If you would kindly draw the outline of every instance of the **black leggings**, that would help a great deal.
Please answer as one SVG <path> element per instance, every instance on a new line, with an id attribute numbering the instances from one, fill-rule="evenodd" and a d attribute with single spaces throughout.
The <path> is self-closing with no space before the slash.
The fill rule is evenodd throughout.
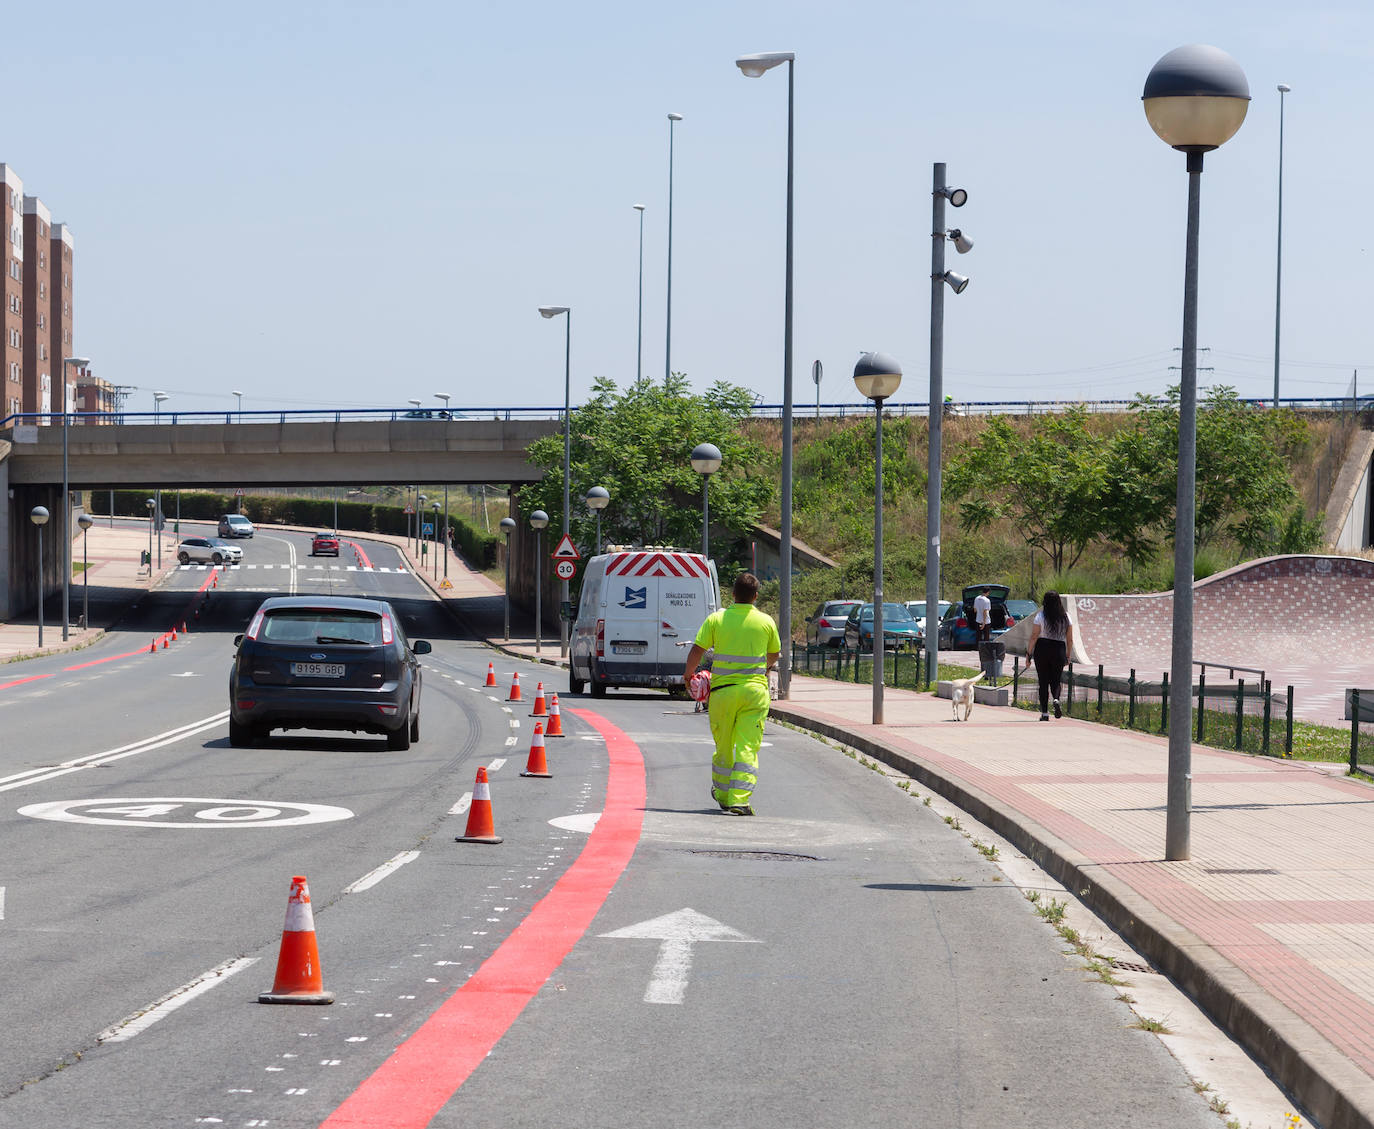
<path id="1" fill-rule="evenodd" d="M 1052 640 L 1041 637 L 1036 643 L 1033 655 L 1033 660 L 1037 676 L 1041 714 L 1048 713 L 1050 699 L 1059 699 L 1063 669 L 1067 662 L 1067 650 L 1065 641 Z"/>

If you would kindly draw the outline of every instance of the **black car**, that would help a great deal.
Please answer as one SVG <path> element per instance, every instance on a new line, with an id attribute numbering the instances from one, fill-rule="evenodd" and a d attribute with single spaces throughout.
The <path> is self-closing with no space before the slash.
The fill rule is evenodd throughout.
<path id="1" fill-rule="evenodd" d="M 249 746 L 275 729 L 321 729 L 371 733 L 386 736 L 389 750 L 406 750 L 418 737 L 422 671 L 417 656 L 431 652 L 431 645 L 425 640 L 407 641 L 395 610 L 387 601 L 346 597 L 298 596 L 268 598 L 256 611 L 245 634 L 236 637 L 237 652 L 230 674 L 229 741 L 235 747 Z"/>

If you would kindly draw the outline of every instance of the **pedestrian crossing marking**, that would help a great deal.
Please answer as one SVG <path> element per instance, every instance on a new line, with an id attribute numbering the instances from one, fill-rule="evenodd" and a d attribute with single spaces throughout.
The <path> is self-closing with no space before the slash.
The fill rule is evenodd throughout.
<path id="1" fill-rule="evenodd" d="M 204 564 L 186 564 L 177 566 L 179 571 L 206 571 L 217 567 L 226 571 L 238 571 L 242 569 L 258 569 L 269 570 L 273 569 L 290 570 L 294 567 L 296 571 L 317 570 L 378 573 L 398 575 L 407 574 L 409 570 L 402 567 L 339 565 L 303 564 L 294 566 L 287 564 L 251 564 L 243 565 L 235 564 L 219 566 Z"/>

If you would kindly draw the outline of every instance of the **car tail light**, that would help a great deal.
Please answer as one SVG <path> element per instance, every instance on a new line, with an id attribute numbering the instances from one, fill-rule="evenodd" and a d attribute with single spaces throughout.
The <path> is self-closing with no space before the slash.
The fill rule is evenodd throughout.
<path id="1" fill-rule="evenodd" d="M 1012 626 L 1017 622 L 1016 617 L 1010 614 L 1006 614 L 1005 621 L 1008 627 Z"/>
<path id="2" fill-rule="evenodd" d="M 966 618 L 961 616 L 956 621 L 956 626 L 960 628 L 966 628 L 968 625 Z"/>
<path id="3" fill-rule="evenodd" d="M 398 710 L 398 706 L 389 704 L 379 704 L 378 707 L 381 713 L 389 716 L 396 714 Z"/>
<path id="4" fill-rule="evenodd" d="M 381 632 L 383 645 L 391 645 L 394 639 L 392 623 L 389 616 L 383 615 L 381 618 Z"/>
<path id="5" fill-rule="evenodd" d="M 604 619 L 598 619 L 596 627 L 596 654 L 598 658 L 604 658 Z"/>
<path id="6" fill-rule="evenodd" d="M 247 639 L 256 641 L 265 617 L 263 611 L 259 610 L 255 615 L 245 635 Z"/>
<path id="7" fill-rule="evenodd" d="M 256 700 L 237 699 L 236 702 L 236 707 L 242 711 L 252 710 L 256 704 Z"/>

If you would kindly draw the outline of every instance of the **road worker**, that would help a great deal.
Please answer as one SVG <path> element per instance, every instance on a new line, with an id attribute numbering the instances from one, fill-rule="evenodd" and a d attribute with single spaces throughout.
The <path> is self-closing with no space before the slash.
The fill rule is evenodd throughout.
<path id="1" fill-rule="evenodd" d="M 745 571 L 733 582 L 733 604 L 706 617 L 685 662 L 684 679 L 689 683 L 708 650 L 713 650 L 709 703 L 709 722 L 715 745 L 711 786 L 712 798 L 727 815 L 753 816 L 751 800 L 757 777 L 758 756 L 770 700 L 768 675 L 778 663 L 782 646 L 775 620 L 755 607 L 760 584 L 754 575 Z"/>

